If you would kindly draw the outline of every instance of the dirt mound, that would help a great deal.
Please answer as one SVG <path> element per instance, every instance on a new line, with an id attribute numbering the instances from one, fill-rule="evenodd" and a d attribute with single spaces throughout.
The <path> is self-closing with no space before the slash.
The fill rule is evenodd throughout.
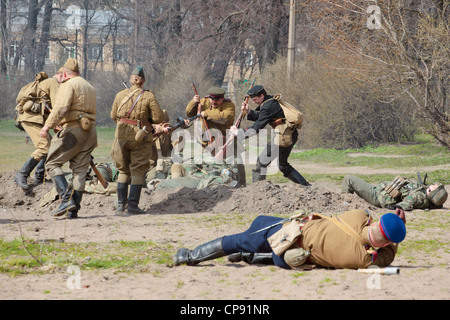
<path id="1" fill-rule="evenodd" d="M 291 183 L 276 184 L 269 181 L 262 181 L 255 183 L 250 183 L 246 187 L 234 189 L 226 186 L 215 186 L 201 190 L 185 188 L 152 192 L 147 189 L 143 189 L 140 206 L 151 214 L 181 214 L 202 212 L 225 213 L 233 212 L 266 214 L 277 213 L 289 213 L 297 210 L 304 209 L 310 212 L 340 212 L 356 208 L 367 208 L 367 203 L 353 195 L 340 193 L 338 186 L 322 183 L 315 184 L 311 187 L 304 187 Z M 51 181 L 39 186 L 34 186 L 27 194 L 13 182 L 14 172 L 5 172 L 0 179 L 0 205 L 6 207 L 23 207 L 27 210 L 31 208 L 39 212 L 43 210 L 47 212 L 55 206 L 56 202 L 44 207 L 39 207 L 40 200 L 53 188 Z M 85 194 L 82 203 L 83 210 L 95 215 L 97 211 L 114 211 L 115 195 L 91 194 Z"/>

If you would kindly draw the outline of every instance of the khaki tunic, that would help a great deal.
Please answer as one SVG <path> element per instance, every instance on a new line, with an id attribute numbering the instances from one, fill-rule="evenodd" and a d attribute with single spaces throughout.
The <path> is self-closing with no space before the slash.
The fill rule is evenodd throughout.
<path id="1" fill-rule="evenodd" d="M 118 182 L 122 183 L 143 184 L 145 174 L 148 170 L 150 165 L 150 159 L 152 155 L 153 141 L 151 124 L 157 124 L 165 121 L 165 116 L 156 99 L 154 94 L 150 91 L 142 89 L 136 86 L 132 86 L 129 90 L 125 89 L 121 91 L 116 95 L 111 112 L 111 119 L 116 122 L 115 140 L 112 147 L 111 155 L 119 171 Z M 141 142 L 135 142 L 135 136 L 139 129 L 137 122 L 139 120 L 142 126 L 147 122 L 147 131 L 149 132 L 145 140 Z M 136 123 L 124 123 L 119 120 L 122 119 L 136 121 Z M 137 98 L 139 98 L 133 109 L 129 116 L 128 114 Z"/>
<path id="2" fill-rule="evenodd" d="M 42 81 L 38 84 L 36 97 L 41 98 L 41 108 L 40 113 L 35 113 L 30 110 L 26 111 L 22 109 L 22 113 L 19 113 L 17 120 L 22 123 L 23 127 L 29 136 L 36 149 L 31 155 L 34 159 L 39 160 L 43 159 L 47 155 L 50 145 L 51 136 L 49 135 L 45 138 L 40 138 L 40 131 L 43 126 L 48 115 L 48 110 L 46 110 L 45 104 L 50 106 L 52 101 L 55 101 L 59 85 L 58 81 L 54 78 L 49 78 Z M 17 96 L 17 103 L 21 103 L 19 101 L 27 97 L 21 97 Z"/>
<path id="3" fill-rule="evenodd" d="M 372 253 L 367 250 L 371 245 L 368 239 L 368 229 L 370 221 L 370 215 L 362 210 L 352 210 L 339 215 L 338 218 L 348 223 L 361 237 L 365 241 L 364 246 L 352 237 L 346 233 L 331 221 L 324 219 L 313 220 L 305 224 L 301 241 L 302 248 L 311 252 L 309 259 L 311 263 L 324 267 L 357 269 L 358 268 L 366 268 L 371 265 L 376 265 L 380 267 L 385 267 L 390 265 L 394 259 L 397 249 L 398 244 L 391 244 Z"/>
<path id="4" fill-rule="evenodd" d="M 80 116 L 86 117 L 94 122 L 96 119 L 96 91 L 91 84 L 81 77 L 77 76 L 66 81 L 61 84 L 54 102 L 52 111 L 45 124 L 50 128 L 55 128 L 58 124 L 62 126 L 70 122 L 77 122 Z"/>
<path id="5" fill-rule="evenodd" d="M 85 186 L 86 175 L 91 159 L 91 153 L 97 146 L 97 136 L 95 123 L 96 115 L 96 92 L 94 88 L 91 84 L 81 77 L 77 76 L 66 81 L 60 85 L 51 113 L 46 121 L 45 125 L 52 129 L 59 125 L 64 128 L 56 134 L 52 139 L 46 162 L 46 168 L 51 176 L 64 174 L 62 167 L 66 162 L 69 162 L 69 166 L 73 173 L 73 185 L 75 190 L 79 191 L 83 191 Z M 90 119 L 91 126 L 87 131 L 81 128 L 79 120 L 80 116 Z"/>
<path id="6" fill-rule="evenodd" d="M 209 129 L 215 129 L 219 130 L 223 137 L 226 137 L 226 130 L 232 126 L 235 116 L 235 105 L 229 99 L 225 99 L 221 105 L 216 108 L 212 107 L 210 103 L 210 99 L 206 97 L 200 100 L 201 107 L 201 111 L 204 111 L 205 117 L 206 122 Z M 187 105 L 186 110 L 186 115 L 190 118 L 195 116 L 198 112 L 198 106 L 193 100 Z M 202 131 L 206 130 L 203 121 L 202 123 Z"/>

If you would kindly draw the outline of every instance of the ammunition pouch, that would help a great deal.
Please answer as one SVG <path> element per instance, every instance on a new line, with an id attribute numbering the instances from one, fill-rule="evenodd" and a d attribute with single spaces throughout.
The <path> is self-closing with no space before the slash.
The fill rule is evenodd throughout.
<path id="1" fill-rule="evenodd" d="M 22 108 L 24 112 L 29 112 L 33 106 L 34 104 L 33 100 L 29 100 L 27 101 L 23 104 Z"/>
<path id="2" fill-rule="evenodd" d="M 292 246 L 302 234 L 302 228 L 305 223 L 297 219 L 295 219 L 285 224 L 279 231 L 278 231 L 268 238 L 268 241 L 274 253 L 279 256 Z"/>
<path id="3" fill-rule="evenodd" d="M 31 107 L 30 110 L 31 112 L 36 113 L 41 113 L 41 103 L 37 102 L 34 102 Z"/>
<path id="4" fill-rule="evenodd" d="M 91 122 L 91 120 L 86 117 L 84 117 L 80 115 L 79 120 L 81 129 L 85 131 L 89 131 L 92 125 Z"/>
<path id="5" fill-rule="evenodd" d="M 400 176 L 396 176 L 396 178 L 388 185 L 384 189 L 386 193 L 388 193 L 391 197 L 396 198 L 401 196 L 401 192 L 400 189 L 405 186 L 408 182 L 401 177 Z"/>

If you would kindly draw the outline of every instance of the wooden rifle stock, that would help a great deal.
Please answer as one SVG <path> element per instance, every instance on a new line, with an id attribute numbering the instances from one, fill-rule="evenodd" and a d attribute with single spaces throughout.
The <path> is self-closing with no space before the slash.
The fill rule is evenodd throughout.
<path id="1" fill-rule="evenodd" d="M 223 160 L 223 158 L 226 148 L 233 140 L 235 136 L 236 135 L 232 134 L 230 136 L 225 143 L 220 149 L 216 155 L 215 154 L 215 158 L 219 160 Z M 240 127 L 242 120 L 242 119 L 244 115 L 244 111 L 242 109 L 236 120 L 234 126 L 236 126 L 238 128 Z M 249 99 L 249 95 L 246 95 L 245 99 L 244 97 L 244 103 L 248 104 Z M 250 89 L 253 87 L 256 80 L 257 79 L 254 79 L 250 87 Z"/>
<path id="2" fill-rule="evenodd" d="M 91 158 L 90 165 L 97 177 L 99 182 L 100 182 L 105 189 L 108 187 L 108 183 L 104 177 L 97 168 L 95 164 Z"/>

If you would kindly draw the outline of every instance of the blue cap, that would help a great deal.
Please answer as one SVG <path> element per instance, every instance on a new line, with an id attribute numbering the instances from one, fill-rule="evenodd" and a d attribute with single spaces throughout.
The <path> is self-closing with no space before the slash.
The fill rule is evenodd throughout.
<path id="1" fill-rule="evenodd" d="M 399 243 L 405 239 L 406 233 L 406 229 L 405 224 L 401 218 L 397 215 L 393 213 L 387 213 L 380 218 L 380 222 L 381 230 L 385 238 L 395 243 Z"/>

